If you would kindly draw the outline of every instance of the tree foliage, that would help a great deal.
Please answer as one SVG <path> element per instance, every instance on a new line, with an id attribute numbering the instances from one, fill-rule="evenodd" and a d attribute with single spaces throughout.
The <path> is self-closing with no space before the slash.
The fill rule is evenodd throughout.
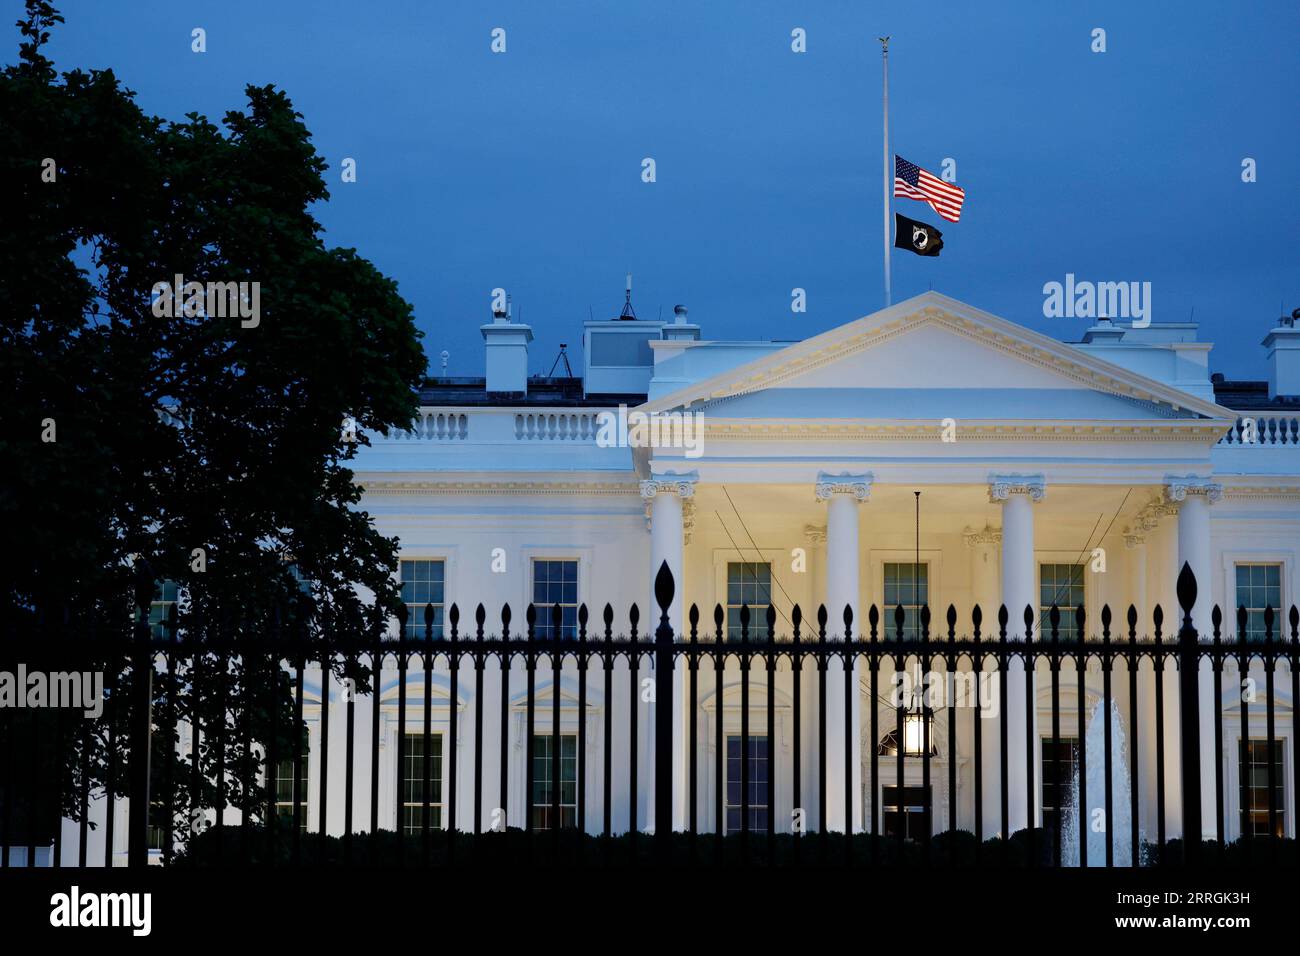
<path id="1" fill-rule="evenodd" d="M 396 605 L 396 542 L 379 534 L 364 511 L 348 463 L 369 430 L 408 426 L 425 360 L 410 307 L 390 280 L 354 250 L 327 247 L 312 208 L 328 200 L 323 161 L 286 93 L 270 86 L 246 88 L 246 104 L 214 123 L 194 112 L 175 122 L 148 115 L 110 69 L 58 73 L 42 50 L 61 17 L 48 1 L 27 0 L 17 62 L 0 71 L 0 321 L 0 455 L 7 464 L 0 490 L 0 520 L 6 529 L 4 598 L 11 620 L 50 620 L 70 609 L 75 623 L 110 630 L 130 615 L 133 567 L 145 558 L 154 578 L 183 586 L 178 630 L 185 640 L 265 634 L 274 627 L 327 628 L 367 640 L 381 631 Z M 182 718 L 197 717 L 205 728 L 227 722 L 232 749 L 266 739 L 272 707 L 287 714 L 287 686 L 277 669 L 236 659 L 221 673 L 215 657 L 170 688 Z M 258 283 L 259 320 L 155 309 L 155 285 L 184 281 Z M 202 678 L 218 682 L 239 705 L 233 714 L 189 690 Z M 235 786 L 251 790 L 257 773 L 230 761 Z M 342 423 L 356 421 L 358 442 L 349 441 Z M 71 759 L 68 783 L 77 784 L 80 759 Z M 99 757 L 90 762 L 97 784 L 104 769 Z M 101 746 L 109 729 L 105 720 L 94 731 Z M 210 745 L 200 759 L 219 757 Z"/>

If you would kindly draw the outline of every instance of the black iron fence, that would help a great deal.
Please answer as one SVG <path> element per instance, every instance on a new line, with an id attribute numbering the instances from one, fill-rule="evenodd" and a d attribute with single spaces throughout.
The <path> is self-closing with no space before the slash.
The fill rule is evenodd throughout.
<path id="1" fill-rule="evenodd" d="M 1118 623 L 1104 607 L 1098 634 L 1088 639 L 1083 608 L 1072 609 L 1067 639 L 1056 607 L 1039 623 L 1030 607 L 1011 638 L 1006 607 L 989 628 L 976 606 L 961 638 L 953 606 L 937 629 L 922 607 L 919 637 L 909 636 L 902 607 L 885 622 L 873 605 L 863 628 L 846 607 L 839 626 L 821 606 L 813 625 L 793 606 L 789 634 L 778 637 L 773 606 L 761 622 L 741 607 L 739 640 L 731 639 L 720 605 L 709 627 L 692 605 L 682 636 L 668 624 L 676 584 L 665 564 L 655 580 L 660 621 L 646 634 L 634 605 L 622 636 L 608 604 L 598 624 L 580 607 L 575 636 L 564 637 L 557 606 L 552 627 L 543 630 L 531 605 L 519 630 L 507 604 L 493 635 L 481 604 L 468 628 L 453 604 L 440 638 L 429 608 L 421 636 L 411 636 L 404 614 L 396 637 L 369 642 L 307 626 L 198 641 L 177 633 L 175 616 L 151 626 L 146 597 L 130 630 L 69 634 L 67 621 L 11 626 L 4 666 L 14 667 L 19 648 L 50 670 L 106 661 L 102 716 L 87 720 L 66 708 L 0 707 L 0 862 L 33 866 L 44 847 L 53 866 L 195 861 L 200 850 L 225 862 L 323 859 L 331 802 L 343 800 L 340 862 L 374 861 L 391 851 L 403 862 L 455 863 L 478 853 L 471 837 L 503 829 L 511 811 L 510 673 L 523 674 L 523 808 L 513 808 L 528 850 L 590 834 L 604 856 L 620 838 L 633 859 L 699 862 L 727 858 L 798 861 L 808 842 L 849 862 L 1002 861 L 1018 813 L 1028 824 L 1013 838 L 1027 863 L 1123 866 L 1220 854 L 1227 840 L 1225 760 L 1224 681 L 1263 675 L 1264 693 L 1241 693 L 1239 709 L 1241 852 L 1276 859 L 1287 830 L 1283 746 L 1289 746 L 1292 800 L 1300 791 L 1300 615 L 1291 607 L 1287 636 L 1267 610 L 1263 640 L 1247 640 L 1244 608 L 1231 635 L 1215 606 L 1208 640 L 1192 627 L 1197 584 L 1186 565 L 1177 582 L 1182 624 L 1170 635 L 1157 605 L 1151 635 L 1140 637 L 1135 607 Z M 716 696 L 711 743 L 700 736 L 702 674 L 718 693 L 728 667 L 739 675 L 738 741 L 733 749 Z M 310 667 L 321 675 L 315 826 L 308 830 L 304 678 Z M 897 691 L 896 674 L 940 668 L 949 686 L 960 675 L 992 675 L 967 682 L 974 701 L 950 693 L 937 706 Z M 462 714 L 454 692 L 447 712 L 449 748 L 434 754 L 431 692 L 435 671 L 457 689 L 472 678 L 472 702 Z M 395 762 L 380 761 L 381 673 L 397 673 Z M 576 747 L 562 747 L 562 672 L 576 678 Z M 777 678 L 782 667 L 791 671 L 788 748 L 776 747 Z M 957 735 L 970 733 L 967 827 L 959 827 Z M 917 827 L 906 825 L 904 781 L 919 762 L 923 803 Z M 381 834 L 381 776 L 395 769 L 396 832 Z M 355 818 L 359 750 L 369 746 L 369 820 Z M 1214 766 L 1202 766 L 1202 692 L 1211 685 Z M 1033 677 L 1023 681 L 1024 741 L 1012 737 L 1014 663 Z M 1074 679 L 1074 748 L 1062 752 L 1062 688 Z M 1139 673 L 1144 661 L 1152 668 L 1153 726 L 1139 718 Z M 92 801 L 105 805 L 102 859 L 88 854 Z M 407 734 L 407 680 L 415 674 L 424 693 L 415 734 Z M 589 752 L 587 713 L 591 696 L 600 698 L 601 750 Z M 933 818 L 932 761 L 947 777 L 946 813 Z M 1116 747 L 1111 711 L 1121 701 L 1128 706 L 1127 752 Z M 1139 828 L 1149 776 L 1154 775 L 1155 833 Z M 1290 728 L 1278 726 L 1276 683 L 1289 679 Z M 1043 681 L 1050 685 L 1050 733 L 1035 727 Z M 1176 672 L 1177 726 L 1166 721 L 1166 673 Z M 345 685 L 341 726 L 331 726 L 331 683 Z M 126 853 L 115 852 L 115 810 L 125 801 Z M 787 780 L 791 822 L 778 824 L 776 789 Z M 933 736 L 936 715 L 946 721 L 948 754 L 942 761 Z M 1167 794 L 1180 811 L 1179 841 L 1167 834 Z M 1100 705 L 1100 747 L 1085 746 L 1085 730 Z M 615 727 L 616 681 L 626 682 L 626 719 Z M 188 695 L 189 746 L 181 747 L 179 698 Z M 356 739 L 357 712 L 371 710 L 370 741 Z M 642 710 L 653 720 L 653 746 L 638 760 L 643 741 Z M 472 755 L 463 767 L 456 744 L 462 731 L 472 734 Z M 341 733 L 343 766 L 330 769 L 331 745 Z M 1214 851 L 1202 846 L 1202 825 L 1213 817 Z M 832 817 L 847 821 L 851 835 L 825 833 Z M 1089 782 L 1100 779 L 1101 805 L 1089 808 Z M 1100 694 L 1085 686 L 1090 664 L 1100 671 Z M 760 726 L 751 719 L 752 690 L 761 689 Z M 614 815 L 616 788 L 626 795 L 625 823 Z M 869 736 L 867 748 L 852 750 L 855 723 Z M 637 804 L 652 795 L 653 833 Z M 550 707 L 538 699 L 538 678 L 550 681 Z M 1012 765 L 1023 767 L 1024 792 L 1014 793 Z M 854 762 L 873 793 L 858 797 Z M 881 796 L 893 764 L 893 809 Z M 1154 759 L 1142 757 L 1145 734 L 1154 736 Z M 1042 807 L 1042 784 L 1050 783 L 1054 808 Z M 469 813 L 456 806 L 463 788 L 472 794 Z M 827 702 L 838 695 L 845 703 L 841 720 Z M 243 663 L 243 685 L 232 678 L 232 662 Z M 485 731 L 485 713 L 496 721 L 495 741 Z M 1215 795 L 1213 806 L 1201 806 L 1203 786 Z M 247 677 L 254 664 L 263 668 L 260 684 Z M 1038 760 L 1050 740 L 1052 761 Z"/>

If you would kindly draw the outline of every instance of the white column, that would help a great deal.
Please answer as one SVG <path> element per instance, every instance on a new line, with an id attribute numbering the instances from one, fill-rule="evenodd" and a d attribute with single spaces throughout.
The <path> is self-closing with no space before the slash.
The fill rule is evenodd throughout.
<path id="1" fill-rule="evenodd" d="M 1024 613 L 1027 606 L 1033 608 L 1036 627 L 1038 612 L 1032 504 L 1045 496 L 1045 485 L 1042 476 L 994 476 L 990 481 L 990 500 L 1002 504 L 1002 601 L 1008 612 L 1008 639 L 1021 641 L 1034 638 L 1025 634 Z M 1025 701 L 1027 680 L 1032 691 L 1033 674 L 1027 672 L 1019 659 L 1009 662 L 1007 675 L 1008 781 L 1009 832 L 1005 837 L 1037 823 L 1038 797 L 1028 806 L 1026 793 L 1030 769 L 1026 761 L 1026 728 L 1034 729 L 1036 708 L 1027 712 Z"/>
<path id="2" fill-rule="evenodd" d="M 817 722 L 818 678 L 817 668 L 812 658 L 805 658 L 802 665 L 800 685 L 801 713 L 801 791 L 803 817 L 809 830 L 820 829 L 821 822 L 816 819 L 818 805 L 817 796 L 820 779 L 816 759 L 819 742 Z M 826 526 L 809 524 L 804 527 L 804 535 L 808 544 L 809 574 L 807 597 L 802 606 L 803 620 L 801 627 L 801 640 L 815 640 L 817 636 L 817 607 L 826 601 L 827 535 Z"/>
<path id="3" fill-rule="evenodd" d="M 1193 624 L 1202 642 L 1212 640 L 1211 609 L 1213 605 L 1211 578 L 1210 505 L 1222 498 L 1222 486 L 1202 478 L 1174 478 L 1166 484 L 1165 493 L 1168 500 L 1178 505 L 1178 573 L 1185 562 L 1191 569 L 1197 581 L 1197 596 L 1192 609 Z M 1201 799 L 1201 830 L 1204 837 L 1215 837 L 1214 809 L 1216 796 L 1215 789 L 1214 705 L 1211 662 L 1206 658 L 1200 662 L 1198 678 L 1199 736 Z M 1181 627 L 1181 607 L 1179 619 L 1174 627 Z"/>
<path id="4" fill-rule="evenodd" d="M 649 571 L 647 614 L 643 616 L 646 633 L 652 635 L 659 625 L 660 612 L 654 593 L 654 582 L 661 566 L 666 561 L 674 578 L 674 596 L 669 609 L 669 619 L 675 633 L 680 637 L 683 618 L 682 611 L 684 586 L 683 571 L 684 512 L 691 507 L 698 473 L 693 472 L 684 474 L 672 473 L 654 475 L 640 483 L 641 495 L 648 503 L 651 538 L 651 557 Z"/>
<path id="5" fill-rule="evenodd" d="M 1177 505 L 1177 566 L 1174 570 L 1175 582 L 1184 564 L 1189 565 L 1197 581 L 1197 596 L 1192 613 L 1194 625 L 1203 636 L 1211 633 L 1210 610 L 1212 606 L 1210 524 L 1209 507 L 1222 497 L 1222 486 L 1203 478 L 1170 478 L 1165 487 L 1165 495 L 1169 502 Z M 1171 621 L 1169 630 L 1174 634 L 1181 625 L 1181 610 L 1176 607 L 1178 621 Z"/>
<path id="6" fill-rule="evenodd" d="M 640 483 L 641 494 L 648 504 L 651 539 L 651 550 L 648 613 L 643 617 L 645 634 L 653 635 L 659 626 L 661 612 L 654 594 L 654 583 L 662 564 L 666 561 L 674 579 L 674 595 L 667 614 L 676 640 L 683 640 L 684 568 L 684 539 L 693 509 L 693 495 L 699 474 L 693 472 L 653 475 Z M 673 708 L 673 830 L 685 830 L 687 818 L 686 762 L 688 750 L 685 735 L 687 707 L 695 706 L 695 702 L 687 700 L 683 666 L 674 671 L 674 697 L 681 705 Z M 645 721 L 646 753 L 653 756 L 655 725 L 653 718 Z M 642 801 L 639 818 L 649 821 L 653 813 L 653 801 L 638 794 L 632 797 Z M 671 706 L 671 702 L 656 702 L 656 706 L 663 705 Z M 642 792 L 649 796 L 653 791 L 646 787 Z M 652 776 L 648 771 L 645 780 Z"/>
<path id="7" fill-rule="evenodd" d="M 844 612 L 846 605 L 852 609 L 852 629 L 855 640 L 860 632 L 858 503 L 869 499 L 872 475 L 830 475 L 821 473 L 814 488 L 817 500 L 827 502 L 826 584 L 827 636 L 830 640 L 844 640 Z M 821 829 L 841 832 L 860 829 L 862 817 L 860 722 L 860 694 L 856 692 L 858 667 L 855 661 L 853 691 L 845 701 L 843 670 L 832 666 L 827 675 L 826 729 L 827 749 L 827 821 L 817 821 Z M 844 811 L 844 763 L 846 746 L 851 756 L 852 780 L 850 819 L 846 821 Z M 850 717 L 850 732 L 846 741 L 844 729 L 846 706 Z"/>
<path id="8" fill-rule="evenodd" d="M 980 687 L 981 705 L 976 727 L 981 739 L 982 834 L 986 840 L 1000 831 L 1000 713 L 995 709 L 998 691 L 995 674 Z M 966 530 L 963 537 L 971 553 L 971 573 L 972 601 L 980 607 L 982 613 L 981 634 L 984 641 L 997 636 L 997 610 L 1000 602 L 998 590 L 999 564 L 998 548 L 1002 540 L 1001 531 L 986 526 L 983 531 Z M 974 797 L 973 792 L 969 800 L 972 833 L 974 816 Z M 973 784 L 973 737 L 969 744 Z"/>

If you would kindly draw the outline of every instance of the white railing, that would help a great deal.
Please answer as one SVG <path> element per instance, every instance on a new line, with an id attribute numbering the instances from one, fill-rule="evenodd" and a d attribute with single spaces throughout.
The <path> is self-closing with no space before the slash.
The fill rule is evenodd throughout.
<path id="1" fill-rule="evenodd" d="M 593 441 L 599 429 L 597 414 L 590 413 L 521 413 L 515 415 L 515 439 L 522 441 Z"/>
<path id="2" fill-rule="evenodd" d="M 1300 445 L 1300 418 L 1289 416 L 1266 416 L 1256 417 L 1245 416 L 1238 418 L 1236 423 L 1218 444 L 1237 446 L 1293 446 Z"/>
<path id="3" fill-rule="evenodd" d="M 386 436 L 391 440 L 466 441 L 468 434 L 468 415 L 461 413 L 442 413 L 422 412 L 413 429 L 409 430 L 392 430 Z"/>

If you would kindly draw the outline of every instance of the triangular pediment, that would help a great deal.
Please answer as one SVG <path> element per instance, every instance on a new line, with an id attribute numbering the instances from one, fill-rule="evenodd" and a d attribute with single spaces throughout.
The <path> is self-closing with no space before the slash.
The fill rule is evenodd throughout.
<path id="1" fill-rule="evenodd" d="M 687 408 L 723 418 L 788 419 L 942 419 L 1086 421 L 1233 420 L 1233 412 L 1090 354 L 932 291 L 676 391 L 644 406 L 648 412 Z"/>

